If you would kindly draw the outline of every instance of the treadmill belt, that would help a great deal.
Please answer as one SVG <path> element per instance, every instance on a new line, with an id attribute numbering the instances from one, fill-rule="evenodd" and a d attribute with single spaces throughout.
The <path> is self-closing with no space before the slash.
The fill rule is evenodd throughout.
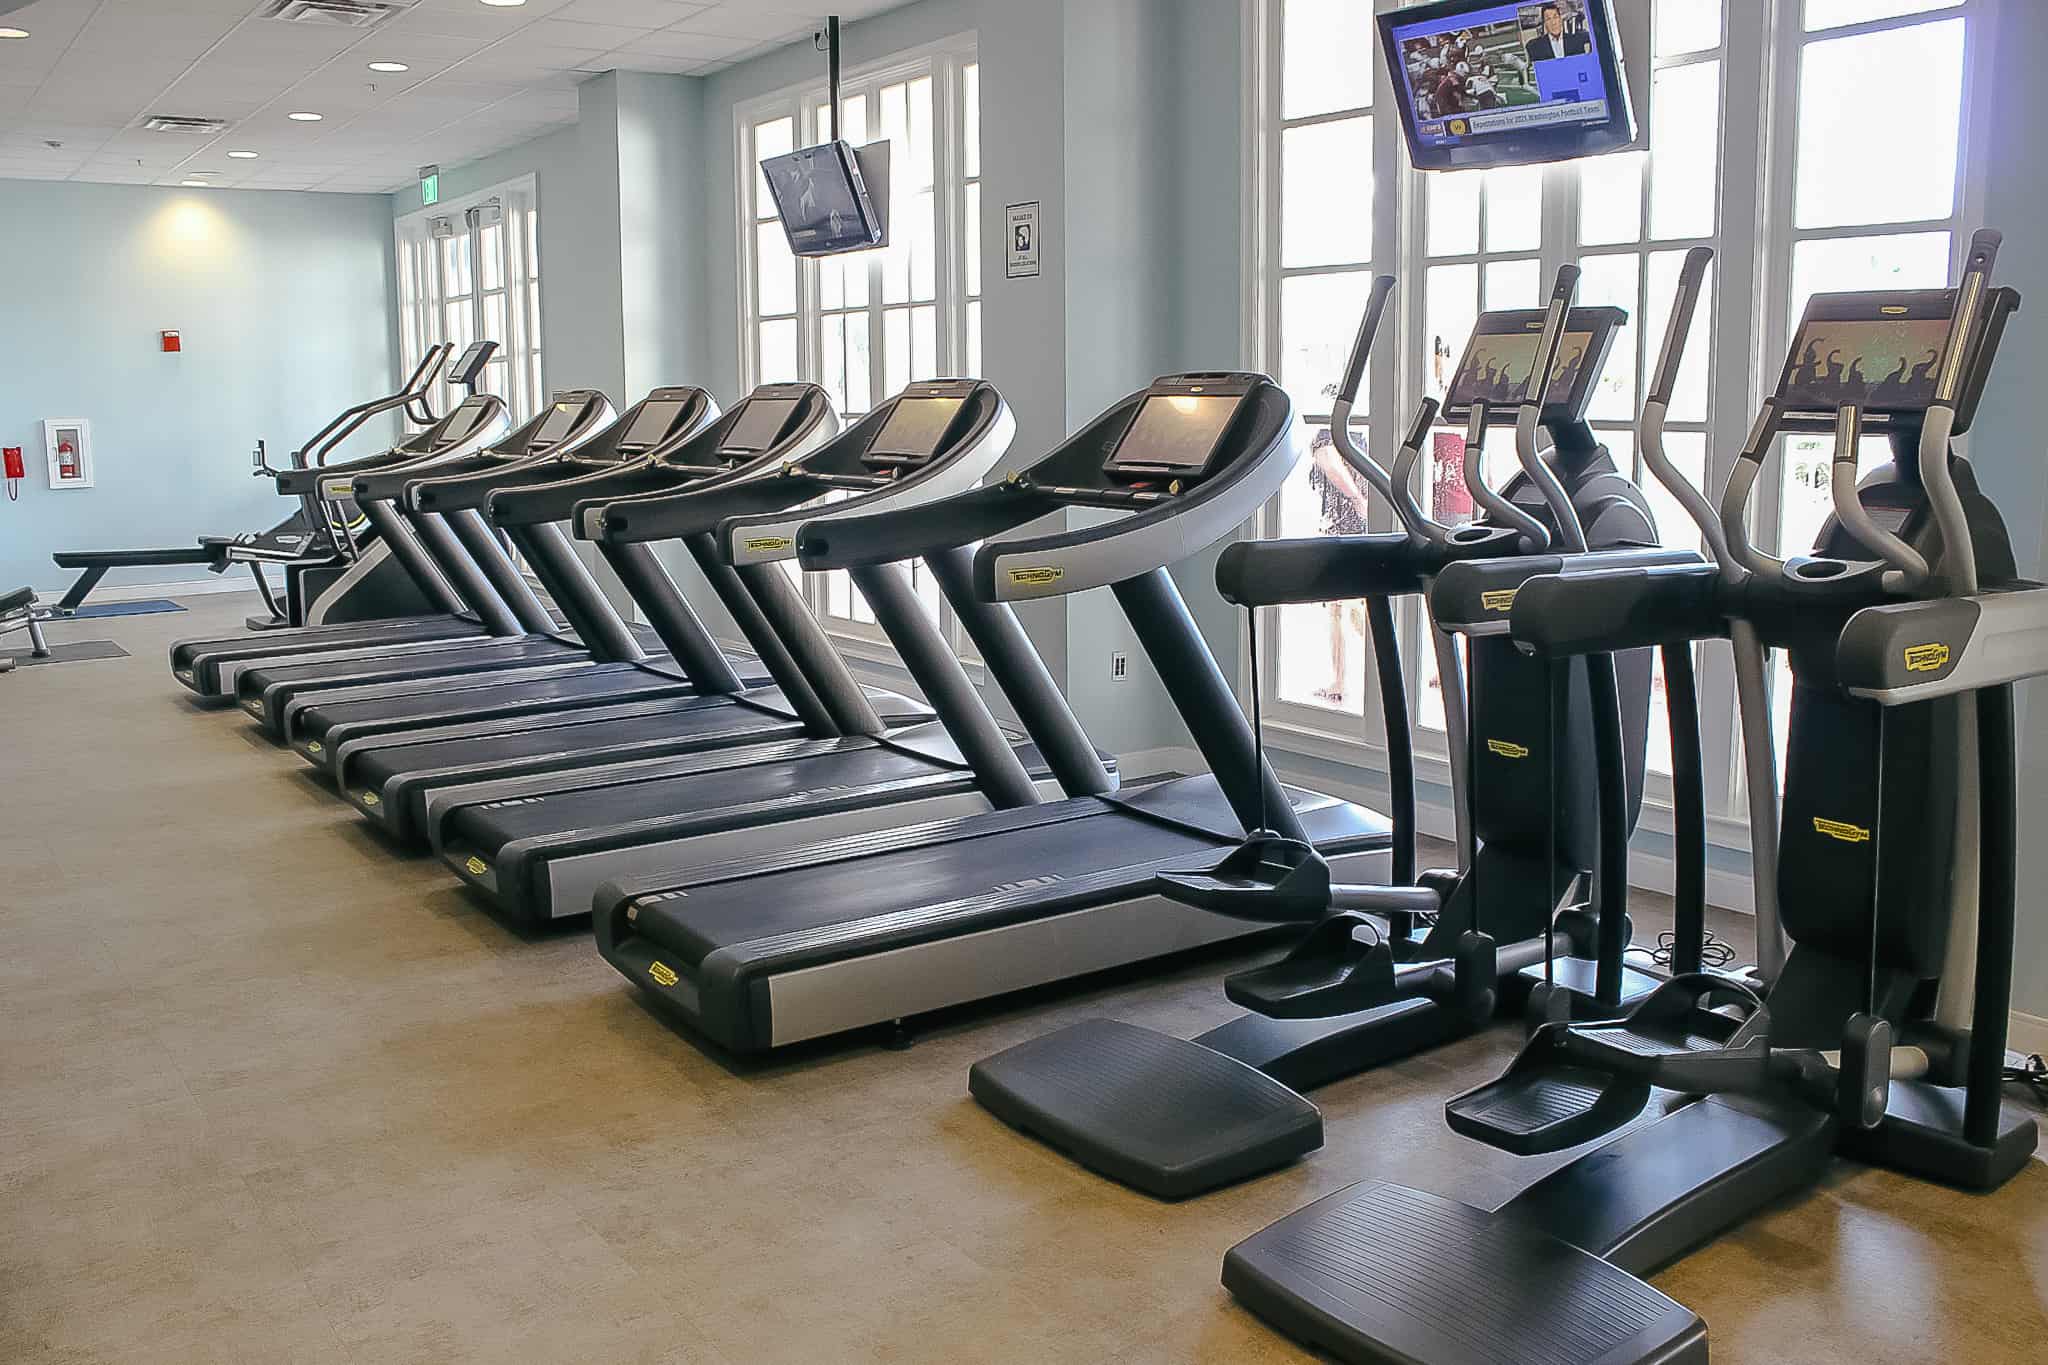
<path id="1" fill-rule="evenodd" d="M 1085 816 L 981 837 L 951 840 L 873 857 L 801 867 L 770 875 L 691 889 L 686 897 L 641 903 L 635 922 L 638 933 L 696 966 L 715 951 L 767 940 L 814 935 L 882 916 L 923 909 L 938 911 L 979 895 L 1035 886 L 1039 906 L 1057 898 L 1059 884 L 1074 878 L 1161 859 L 1185 858 L 1191 867 L 1215 856 L 1220 845 L 1214 840 L 1143 821 L 1102 802 L 1084 798 Z M 942 934 L 954 928 L 937 912 L 924 925 Z M 873 942 L 864 938 L 859 947 L 872 951 Z"/>
<path id="2" fill-rule="evenodd" d="M 510 709 L 533 711 L 661 690 L 688 693 L 694 686 L 682 678 L 631 666 L 594 673 L 580 673 L 543 679 L 468 686 L 457 675 L 444 687 L 421 693 L 310 705 L 300 717 L 300 732 L 313 736 L 338 725 L 362 722 L 381 724 L 418 722 L 486 713 L 502 713 Z"/>
<path id="3" fill-rule="evenodd" d="M 359 755 L 345 755 L 345 775 L 352 785 L 379 788 L 392 780 L 470 766 L 489 772 L 521 760 L 666 741 L 683 743 L 726 735 L 802 733 L 801 724 L 785 714 L 740 707 L 736 699 L 718 694 L 677 698 L 672 709 L 587 723 L 538 726 L 513 733 L 478 736 L 465 735 L 416 743 L 369 747 Z"/>
<path id="4" fill-rule="evenodd" d="M 448 820 L 444 841 L 494 853 L 512 843 L 531 840 L 604 844 L 629 836 L 632 829 L 649 828 L 671 831 L 697 823 L 711 829 L 732 809 L 790 798 L 809 792 L 881 787 L 954 770 L 930 759 L 870 741 L 838 741 L 832 748 L 775 761 L 725 762 L 718 753 L 696 756 L 704 771 L 616 783 L 599 788 L 524 797 L 516 803 L 488 802 L 457 809 Z"/>

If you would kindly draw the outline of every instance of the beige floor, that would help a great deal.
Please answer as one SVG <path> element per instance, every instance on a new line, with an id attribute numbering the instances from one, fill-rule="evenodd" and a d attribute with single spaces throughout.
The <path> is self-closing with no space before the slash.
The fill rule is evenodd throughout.
<path id="1" fill-rule="evenodd" d="M 196 712 L 166 675 L 162 646 L 174 636 L 229 628 L 247 603 L 212 597 L 185 614 L 61 625 L 53 638 L 117 637 L 135 657 L 0 676 L 0 1362 L 653 1361 L 1276 1361 L 1301 1359 L 1219 1290 L 1218 1261 L 1230 1243 L 1316 1196 L 1371 1173 L 1486 1202 L 1533 1168 L 1448 1134 L 1439 1117 L 1443 1097 L 1498 1070 L 1513 1043 L 1491 1035 L 1321 1092 L 1331 1143 L 1294 1170 L 1178 1208 L 1113 1188 L 1000 1127 L 965 1098 L 965 1070 L 981 1054 L 1098 1012 L 1189 1032 L 1228 1015 L 1213 960 L 1164 979 L 1031 1002 L 949 1022 L 903 1053 L 855 1045 L 736 1075 L 649 1015 L 578 933 L 525 941 L 478 911 L 429 860 L 398 858 L 237 715 Z M 2038 1165 L 1988 1199 L 1850 1169 L 1681 1263 L 1658 1283 L 1708 1317 L 1717 1362 L 2041 1362 L 2048 1354 L 2048 1168 Z"/>

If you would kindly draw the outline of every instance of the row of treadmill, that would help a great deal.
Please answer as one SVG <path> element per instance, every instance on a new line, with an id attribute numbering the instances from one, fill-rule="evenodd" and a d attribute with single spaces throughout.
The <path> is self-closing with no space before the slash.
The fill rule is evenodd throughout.
<path id="1" fill-rule="evenodd" d="M 1574 306 L 1577 269 L 1563 268 L 1545 308 L 1484 313 L 1446 398 L 1422 402 L 1391 462 L 1361 449 L 1352 411 L 1394 284 L 1378 280 L 1326 425 L 1387 527 L 1364 535 L 1231 543 L 1216 564 L 1221 595 L 1245 609 L 1362 599 L 1380 680 L 1392 794 L 1387 814 L 1281 782 L 1183 600 L 1173 566 L 1238 533 L 1295 469 L 1311 427 L 1268 377 L 1230 371 L 1162 376 L 1040 455 L 1023 459 L 1003 396 L 984 380 L 923 380 L 847 425 L 815 384 L 764 384 L 725 410 L 699 387 L 659 388 L 622 413 L 600 392 L 566 392 L 516 430 L 499 398 L 473 394 L 388 453 L 345 463 L 295 457 L 278 491 L 328 505 L 351 561 L 305 610 L 325 623 L 177 643 L 172 671 L 198 697 L 234 703 L 400 845 L 429 846 L 504 917 L 529 925 L 588 915 L 599 952 L 689 1036 L 726 1054 L 755 1054 L 1261 934 L 1281 948 L 1222 983 L 1240 1016 L 1191 1040 L 1104 1018 L 1071 1026 L 978 1062 L 968 1087 L 986 1110 L 1098 1174 L 1167 1201 L 1276 1171 L 1323 1144 L 1313 1088 L 1505 1022 L 1527 1038 L 1504 1075 L 1445 1104 L 1454 1133 L 1519 1156 L 1581 1151 L 1496 1208 L 1366 1178 L 1250 1236 L 1227 1253 L 1224 1285 L 1276 1328 L 1339 1360 L 1425 1362 L 1705 1361 L 1706 1324 L 1641 1279 L 1847 1160 L 1982 1192 L 2013 1177 L 2036 1147 L 2036 1124 L 2000 1102 L 2016 908 L 2013 684 L 2048 671 L 2048 589 L 2018 577 L 2004 524 L 1959 451 L 2018 296 L 1992 282 L 1998 236 L 1980 233 L 1951 289 L 1815 296 L 1717 503 L 1672 464 L 1662 435 L 1711 254 L 1688 258 L 1636 432 L 1642 463 L 1695 525 L 1675 534 L 1584 419 L 1624 312 Z M 1099 588 L 1112 592 L 1209 771 L 1131 781 L 1091 743 L 1016 617 L 1012 605 Z M 1696 648 L 1732 643 L 1755 868 L 1754 960 L 1710 967 Z M 1456 866 L 1417 868 L 1415 774 L 1395 611 L 1419 598 L 1443 684 L 1456 813 Z M 1642 801 L 1654 662 L 1668 693 L 1677 897 L 1668 956 L 1631 951 L 1627 853 Z M 1751 494 L 1788 434 L 1832 438 L 1833 512 L 1809 553 L 1777 559 L 1749 539 Z M 915 687 L 901 692 L 857 681 L 803 601 L 796 568 L 846 571 Z M 1425 444 L 1439 424 L 1464 426 L 1473 520 L 1442 525 L 1412 492 Z M 394 576 L 408 582 L 408 614 L 357 620 L 347 595 Z M 975 652 L 976 685 L 911 579 L 920 563 Z M 1490 427 L 1513 427 L 1516 469 L 1495 488 L 1477 458 Z M 1790 656 L 1789 734 L 1775 734 L 1768 665 Z"/>

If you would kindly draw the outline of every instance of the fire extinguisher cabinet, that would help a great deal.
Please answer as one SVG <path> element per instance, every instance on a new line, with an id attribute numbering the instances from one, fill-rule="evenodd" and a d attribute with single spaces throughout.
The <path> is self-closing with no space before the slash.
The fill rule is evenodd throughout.
<path id="1" fill-rule="evenodd" d="M 54 490 L 91 488 L 94 483 L 90 423 L 85 419 L 46 419 L 44 425 L 49 486 Z"/>

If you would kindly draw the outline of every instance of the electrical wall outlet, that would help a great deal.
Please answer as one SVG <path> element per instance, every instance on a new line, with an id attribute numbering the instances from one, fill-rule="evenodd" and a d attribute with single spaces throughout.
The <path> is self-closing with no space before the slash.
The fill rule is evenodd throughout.
<path id="1" fill-rule="evenodd" d="M 1110 677 L 1113 682 L 1120 683 L 1128 681 L 1130 677 L 1129 658 L 1127 653 L 1119 651 L 1111 653 L 1110 660 Z"/>

